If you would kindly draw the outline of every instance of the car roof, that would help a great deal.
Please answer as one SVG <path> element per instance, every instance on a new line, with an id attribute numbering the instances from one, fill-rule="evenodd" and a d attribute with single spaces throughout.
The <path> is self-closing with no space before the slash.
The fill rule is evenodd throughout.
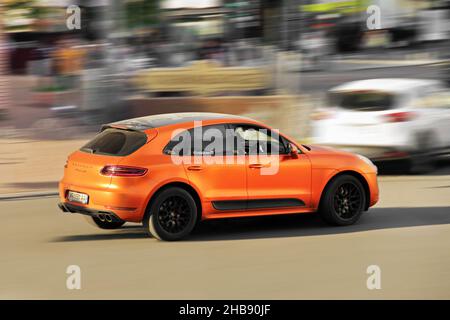
<path id="1" fill-rule="evenodd" d="M 142 131 L 154 128 L 158 128 L 166 126 L 191 122 L 196 121 L 219 120 L 233 120 L 254 121 L 248 118 L 240 116 L 220 113 L 196 112 L 191 112 L 187 113 L 174 113 L 160 114 L 129 119 L 116 122 L 104 125 L 103 128 L 114 127 L 123 128 L 131 130 L 138 130 Z"/>
<path id="2" fill-rule="evenodd" d="M 435 80 L 419 79 L 397 78 L 381 78 L 379 79 L 373 79 L 363 80 L 348 82 L 330 89 L 331 92 L 342 91 L 350 91 L 367 90 L 382 91 L 396 93 L 402 93 L 416 89 L 420 87 L 435 86 L 440 86 L 443 84 L 439 81 Z"/>

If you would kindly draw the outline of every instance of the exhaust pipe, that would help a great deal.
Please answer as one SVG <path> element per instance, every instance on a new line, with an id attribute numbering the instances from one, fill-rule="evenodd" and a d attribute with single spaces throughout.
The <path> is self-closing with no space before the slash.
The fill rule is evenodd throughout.
<path id="1" fill-rule="evenodd" d="M 106 218 L 105 214 L 99 214 L 98 217 L 100 221 L 104 222 L 106 219 Z"/>
<path id="2" fill-rule="evenodd" d="M 112 222 L 113 220 L 111 216 L 112 215 L 106 214 L 105 215 L 105 220 L 108 222 Z"/>

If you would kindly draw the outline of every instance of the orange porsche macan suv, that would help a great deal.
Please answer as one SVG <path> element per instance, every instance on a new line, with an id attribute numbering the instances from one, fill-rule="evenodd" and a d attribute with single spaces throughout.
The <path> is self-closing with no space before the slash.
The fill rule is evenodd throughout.
<path id="1" fill-rule="evenodd" d="M 126 222 L 142 222 L 147 233 L 161 240 L 178 240 L 188 235 L 199 221 L 207 219 L 318 212 L 326 222 L 336 225 L 349 225 L 355 223 L 365 210 L 377 203 L 379 195 L 377 180 L 377 168 L 366 157 L 323 147 L 302 145 L 266 125 L 250 119 L 232 115 L 209 113 L 176 113 L 151 116 L 121 121 L 103 126 L 101 132 L 84 146 L 69 156 L 64 171 L 64 176 L 59 185 L 60 199 L 59 207 L 62 211 L 87 215 L 102 229 L 118 229 Z"/>

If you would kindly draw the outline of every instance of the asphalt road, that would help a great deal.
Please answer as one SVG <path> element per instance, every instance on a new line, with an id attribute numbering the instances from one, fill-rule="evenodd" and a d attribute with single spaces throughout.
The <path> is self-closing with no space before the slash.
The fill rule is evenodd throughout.
<path id="1" fill-rule="evenodd" d="M 165 243 L 146 237 L 139 225 L 130 224 L 119 230 L 106 231 L 90 226 L 82 216 L 60 213 L 56 206 L 57 198 L 51 198 L 0 202 L 0 213 L 3 228 L 0 237 L 0 299 L 40 298 L 45 299 L 67 298 L 72 299 L 92 298 L 159 299 L 232 299 L 278 299 L 329 298 L 334 299 L 365 298 L 450 298 L 450 167 L 446 167 L 430 176 L 383 176 L 380 180 L 382 201 L 365 215 L 358 224 L 350 227 L 330 227 L 323 224 L 315 214 L 208 222 L 201 225 L 190 238 L 183 242 Z M 66 267 L 77 264 L 81 269 L 81 290 L 66 289 Z M 381 269 L 381 290 L 368 290 L 366 269 L 369 265 L 378 265 Z"/>

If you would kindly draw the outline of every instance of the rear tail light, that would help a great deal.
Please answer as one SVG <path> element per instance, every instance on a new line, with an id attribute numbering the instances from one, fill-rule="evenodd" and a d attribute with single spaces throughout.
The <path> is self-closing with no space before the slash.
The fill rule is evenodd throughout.
<path id="1" fill-rule="evenodd" d="M 386 152 L 382 155 L 386 158 L 403 158 L 408 157 L 408 153 L 399 151 L 389 151 L 387 152 Z"/>
<path id="2" fill-rule="evenodd" d="M 112 176 L 129 177 L 142 176 L 146 174 L 148 170 L 148 169 L 144 168 L 127 166 L 115 165 L 107 165 L 101 170 L 101 174 L 107 176 Z"/>
<path id="3" fill-rule="evenodd" d="M 385 119 L 389 122 L 397 123 L 398 122 L 405 122 L 413 120 L 416 116 L 417 115 L 413 112 L 398 112 L 394 113 L 391 113 L 384 115 Z"/>

